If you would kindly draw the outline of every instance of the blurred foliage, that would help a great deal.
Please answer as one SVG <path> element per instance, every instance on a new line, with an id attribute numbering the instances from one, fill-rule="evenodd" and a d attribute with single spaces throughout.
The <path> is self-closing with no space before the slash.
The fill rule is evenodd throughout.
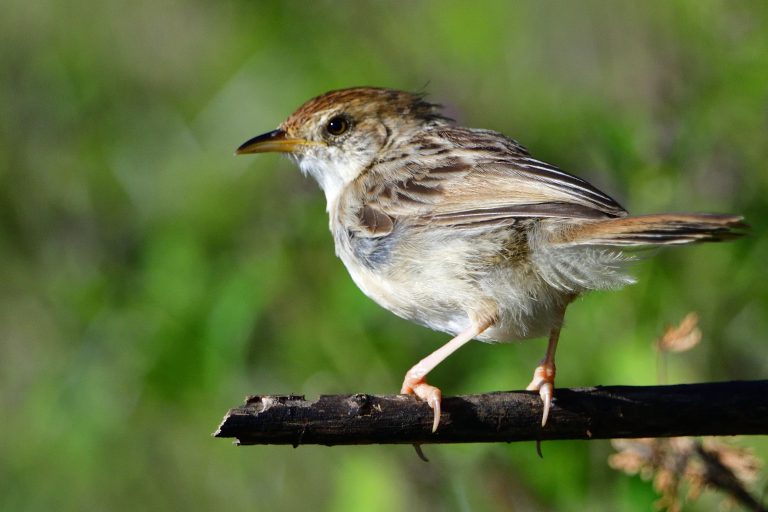
<path id="1" fill-rule="evenodd" d="M 283 158 L 233 158 L 233 149 L 249 137 L 273 128 L 306 99 L 333 88 L 367 84 L 426 91 L 464 124 L 500 130 L 518 139 L 539 157 L 589 179 L 637 214 L 669 210 L 743 212 L 753 227 L 752 237 L 735 243 L 665 251 L 636 267 L 639 284 L 620 292 L 591 294 L 571 308 L 559 352 L 559 386 L 654 383 L 656 372 L 652 343 L 665 325 L 697 310 L 704 335 L 700 349 L 671 359 L 667 372 L 670 382 L 765 378 L 768 373 L 768 270 L 768 2 L 682 0 L 670 2 L 590 1 L 465 2 L 279 2 L 176 0 L 96 1 L 8 0 L 0 18 L 0 380 L 0 510 L 304 510 L 471 510 L 649 510 L 655 497 L 648 483 L 612 471 L 605 462 L 611 450 L 608 442 L 545 443 L 542 461 L 531 444 L 428 447 L 431 464 L 419 462 L 411 447 L 235 447 L 209 436 L 222 414 L 249 393 L 396 392 L 405 369 L 448 338 L 395 318 L 359 293 L 334 255 L 321 193 Z M 544 341 L 498 346 L 471 343 L 435 371 L 431 380 L 449 394 L 522 388 L 544 350 Z M 765 459 L 768 445 L 762 438 L 743 439 Z M 709 511 L 716 501 L 704 498 L 688 509 Z"/>

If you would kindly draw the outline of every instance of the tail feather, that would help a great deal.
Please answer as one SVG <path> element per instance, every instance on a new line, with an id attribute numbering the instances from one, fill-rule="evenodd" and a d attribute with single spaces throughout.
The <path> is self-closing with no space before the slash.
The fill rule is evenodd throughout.
<path id="1" fill-rule="evenodd" d="M 700 242 L 715 242 L 731 240 L 743 236 L 749 227 L 741 216 L 714 214 L 656 214 L 603 220 L 582 225 L 570 231 L 565 242 L 570 245 L 638 246 L 649 245 L 670 245 Z"/>

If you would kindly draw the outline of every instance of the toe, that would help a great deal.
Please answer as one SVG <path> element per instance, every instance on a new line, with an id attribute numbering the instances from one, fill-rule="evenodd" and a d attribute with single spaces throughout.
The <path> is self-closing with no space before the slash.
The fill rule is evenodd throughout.
<path id="1" fill-rule="evenodd" d="M 539 391 L 543 385 L 547 382 L 552 380 L 552 377 L 547 367 L 543 365 L 539 365 L 534 371 L 533 377 L 531 381 L 527 386 L 526 390 L 531 391 Z"/>
<path id="2" fill-rule="evenodd" d="M 554 383 L 556 370 L 553 362 L 543 361 L 535 370 L 532 380 L 526 389 L 530 391 L 538 391 L 543 403 L 542 427 L 546 425 L 551 407 L 554 393 Z"/>
<path id="3" fill-rule="evenodd" d="M 440 389 L 424 382 L 422 382 L 413 388 L 415 394 L 427 403 L 434 412 L 432 428 L 432 433 L 436 432 L 440 422 L 441 412 L 441 401 L 442 395 Z"/>
<path id="4" fill-rule="evenodd" d="M 441 412 L 441 401 L 442 395 L 440 389 L 427 383 L 422 379 L 409 379 L 407 375 L 401 390 L 402 394 L 414 394 L 419 398 L 427 403 L 434 413 L 433 417 L 432 432 L 436 432 L 440 422 Z"/>

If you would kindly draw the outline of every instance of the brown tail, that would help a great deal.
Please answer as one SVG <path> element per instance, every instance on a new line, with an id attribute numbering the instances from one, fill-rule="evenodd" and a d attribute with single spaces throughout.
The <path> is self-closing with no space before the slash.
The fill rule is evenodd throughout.
<path id="1" fill-rule="evenodd" d="M 715 242 L 730 240 L 743 236 L 748 226 L 741 216 L 713 214 L 658 214 L 652 215 L 618 218 L 581 225 L 569 233 L 568 243 L 577 244 L 624 246 L 687 244 L 687 243 L 711 241 Z"/>

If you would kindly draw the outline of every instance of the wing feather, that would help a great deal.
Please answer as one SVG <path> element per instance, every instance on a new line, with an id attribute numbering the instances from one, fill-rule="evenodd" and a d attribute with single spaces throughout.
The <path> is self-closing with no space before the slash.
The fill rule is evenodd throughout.
<path id="1" fill-rule="evenodd" d="M 470 227 L 485 224 L 510 224 L 521 218 L 599 219 L 623 217 L 628 214 L 616 201 L 587 182 L 556 167 L 532 158 L 524 147 L 496 132 L 444 126 L 439 132 L 430 134 L 420 141 L 411 141 L 410 146 L 418 149 L 411 155 L 387 159 L 358 178 L 359 195 L 372 209 L 397 221 L 420 225 L 449 225 Z"/>

